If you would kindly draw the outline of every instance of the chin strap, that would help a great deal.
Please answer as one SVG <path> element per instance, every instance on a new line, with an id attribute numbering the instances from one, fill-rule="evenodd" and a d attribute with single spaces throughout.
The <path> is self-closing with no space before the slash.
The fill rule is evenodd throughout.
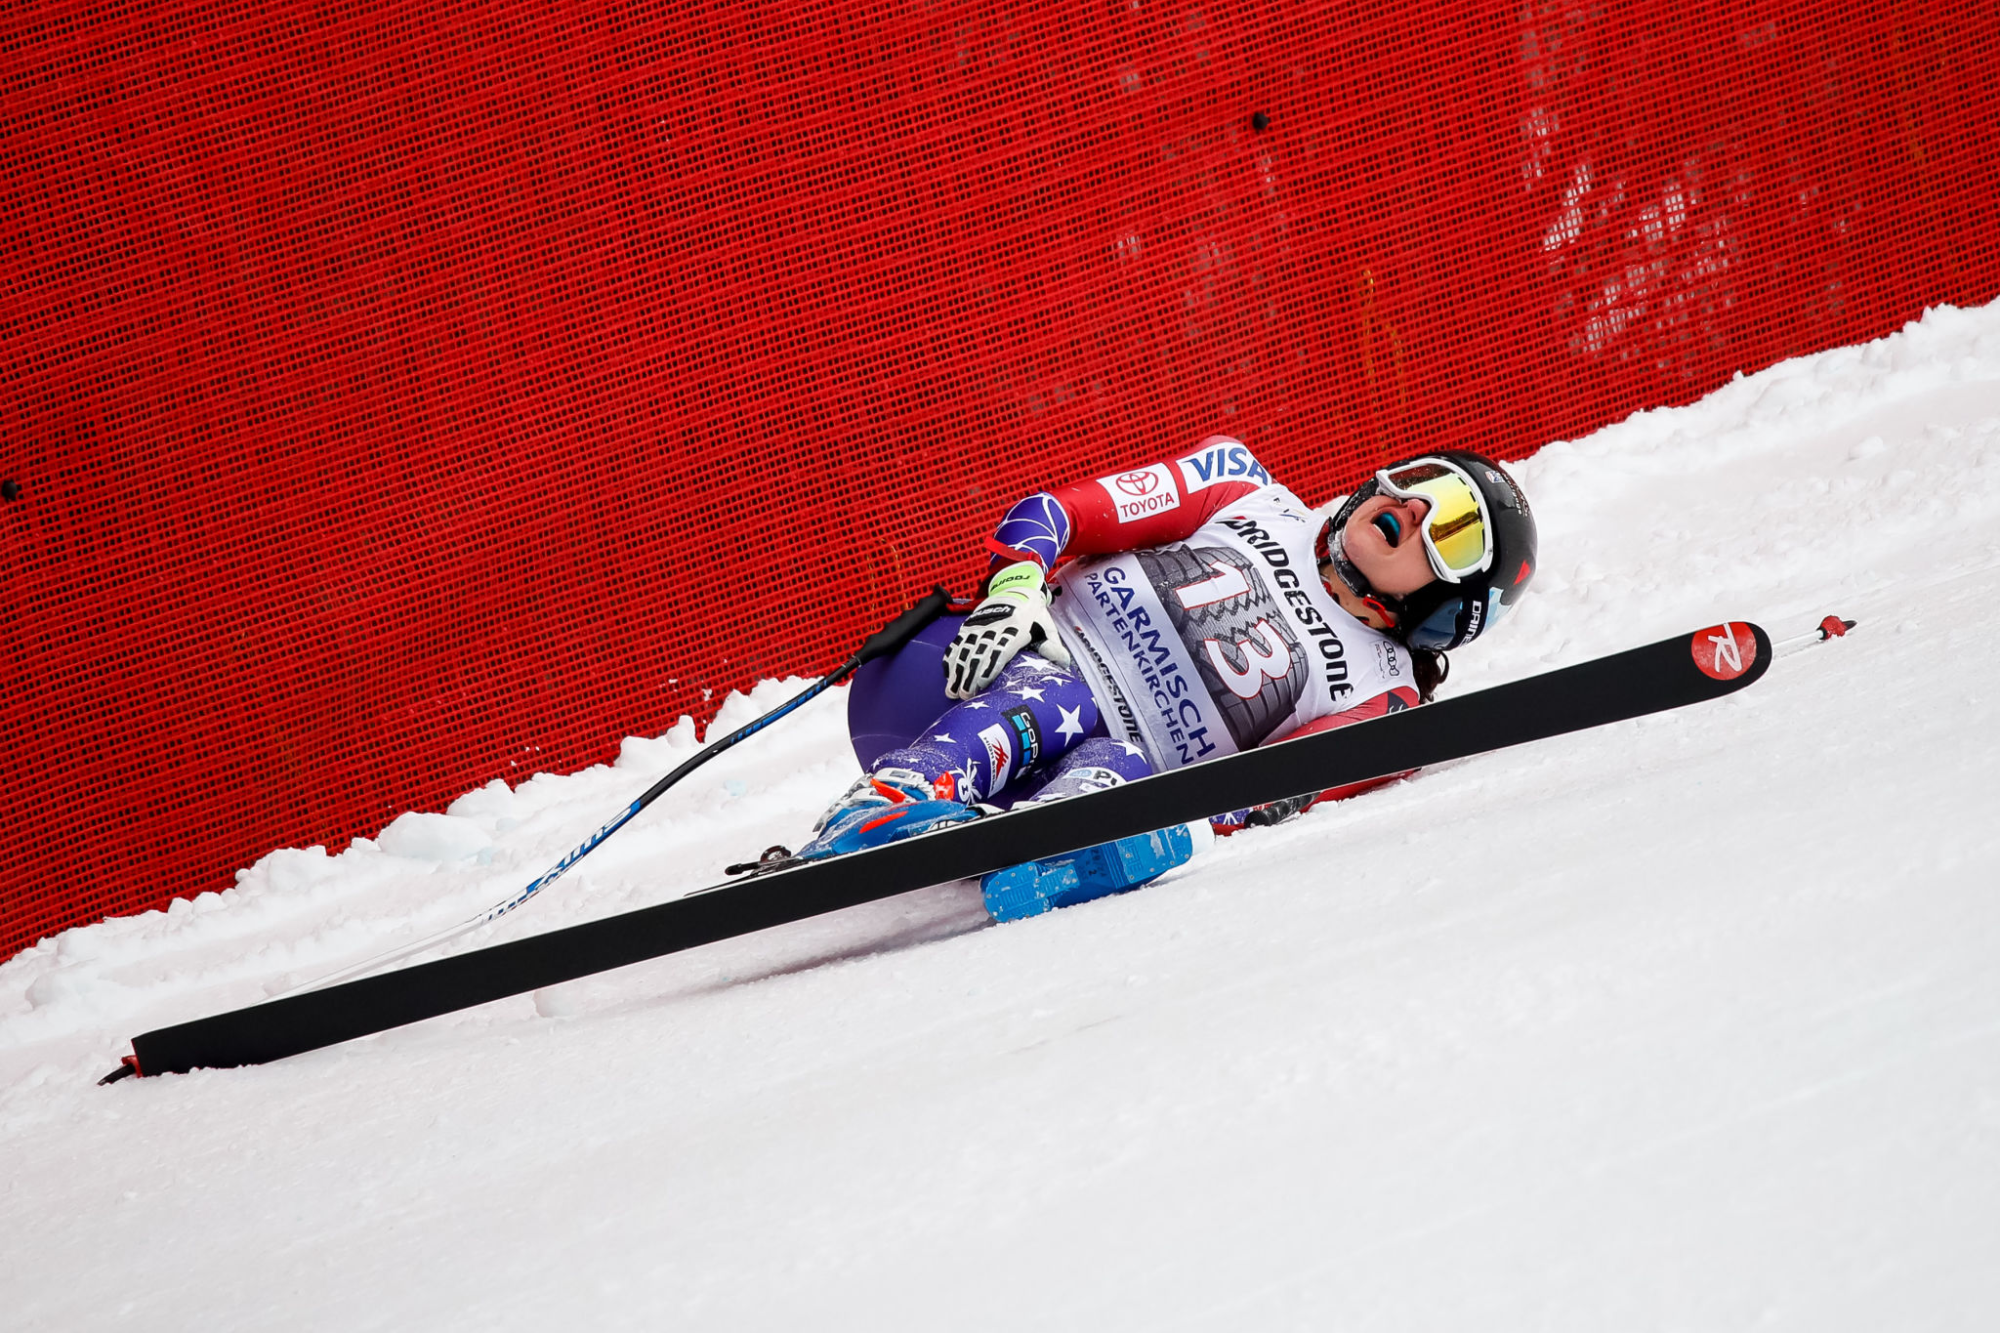
<path id="1" fill-rule="evenodd" d="M 1371 614 L 1362 618 L 1373 628 L 1386 632 L 1393 632 L 1399 627 L 1400 617 L 1381 600 L 1372 595 L 1365 595 L 1360 598 Z"/>
<path id="2" fill-rule="evenodd" d="M 1325 577 L 1324 568 L 1331 566 L 1334 575 L 1363 605 L 1367 613 L 1361 618 L 1376 630 L 1393 631 L 1400 625 L 1401 615 L 1399 603 L 1374 592 L 1363 575 L 1344 554 L 1344 525 L 1339 517 L 1328 521 L 1315 542 L 1315 550 L 1322 569 L 1322 578 L 1339 601 L 1339 593 Z M 1352 511 L 1355 502 L 1351 501 L 1341 512 L 1343 517 Z"/>

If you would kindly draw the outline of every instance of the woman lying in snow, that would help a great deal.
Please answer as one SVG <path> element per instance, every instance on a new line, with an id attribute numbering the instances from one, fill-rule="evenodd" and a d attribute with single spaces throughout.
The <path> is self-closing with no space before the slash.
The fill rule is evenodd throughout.
<path id="1" fill-rule="evenodd" d="M 1376 717 L 1426 702 L 1445 671 L 1444 651 L 1474 640 L 1517 602 L 1531 582 L 1537 537 L 1527 498 L 1498 463 L 1460 450 L 1415 456 L 1380 470 L 1329 521 L 1275 482 L 1240 442 L 1216 435 L 1179 458 L 1037 493 L 1014 504 L 994 531 L 984 598 L 969 615 L 937 620 L 895 655 L 863 667 L 850 691 L 849 730 L 865 775 L 826 812 L 800 857 L 811 860 L 893 841 L 976 815 L 975 808 L 1062 799 L 1241 750 Z M 1192 854 L 1188 832 L 1176 829 L 985 876 L 986 904 L 996 919 L 1010 919 L 1142 884 Z M 1283 818 L 1348 789 L 1216 817 L 1218 832 Z"/>

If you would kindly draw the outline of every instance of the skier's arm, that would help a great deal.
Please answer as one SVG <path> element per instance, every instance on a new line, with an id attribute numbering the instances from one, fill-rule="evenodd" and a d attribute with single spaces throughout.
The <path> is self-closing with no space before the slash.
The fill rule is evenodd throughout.
<path id="1" fill-rule="evenodd" d="M 992 554 L 984 587 L 985 599 L 963 622 L 944 652 L 948 696 L 967 700 L 984 691 L 1022 648 L 1031 648 L 1062 667 L 1070 663 L 1049 611 L 1045 577 L 1069 556 L 1127 551 L 1188 538 L 1223 507 L 1270 484 L 1269 476 L 1241 442 L 1214 435 L 1178 458 L 1027 496 L 1011 508 L 987 543 Z"/>
<path id="2" fill-rule="evenodd" d="M 1273 824 L 1290 818 L 1322 802 L 1345 799 L 1405 777 L 1408 773 L 1398 773 L 1327 789 L 1319 792 L 1217 816 L 1210 820 L 1216 833 L 1228 835 L 1246 826 Z M 1351 708 L 1313 720 L 1263 743 L 1269 745 L 1370 720 L 1419 705 L 1422 699 L 1413 687 L 1399 687 L 1375 696 Z"/>
<path id="3" fill-rule="evenodd" d="M 1229 436 L 1212 436 L 1177 458 L 1039 492 L 1014 504 L 986 543 L 993 557 L 989 572 L 1025 560 L 1051 572 L 1066 557 L 1118 553 L 1186 539 L 1223 508 L 1271 482 L 1269 476 L 1246 447 Z"/>

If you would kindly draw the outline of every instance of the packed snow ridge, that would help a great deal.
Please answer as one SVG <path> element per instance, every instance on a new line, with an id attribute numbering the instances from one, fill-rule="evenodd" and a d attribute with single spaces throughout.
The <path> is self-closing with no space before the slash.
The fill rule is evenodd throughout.
<path id="1" fill-rule="evenodd" d="M 1542 525 L 1542 569 L 1518 613 L 1456 659 L 1448 693 L 1470 690 L 1735 618 L 1787 636 L 1834 612 L 1860 621 L 1853 635 L 1782 658 L 1756 687 L 1712 704 L 1450 764 L 1283 826 L 1223 840 L 1147 890 L 1001 928 L 987 924 L 975 885 L 953 884 L 584 980 L 267 1066 L 93 1086 L 137 1032 L 250 1003 L 476 915 L 546 870 L 700 744 L 693 723 L 625 743 L 616 764 L 481 788 L 344 847 L 273 850 L 225 892 L 63 933 L 0 966 L 1 1309 L 20 1328 L 1064 1327 L 1988 1329 L 2000 1322 L 2000 932 L 1999 857 L 2000 309 L 1938 309 L 1891 337 L 1746 375 L 1705 399 L 1546 447 L 1519 468 Z M 447 947 L 472 948 L 685 895 L 775 841 L 794 844 L 855 771 L 835 690 L 685 781 L 528 907 Z M 711 730 L 720 736 L 806 686 L 787 679 L 730 698 Z"/>

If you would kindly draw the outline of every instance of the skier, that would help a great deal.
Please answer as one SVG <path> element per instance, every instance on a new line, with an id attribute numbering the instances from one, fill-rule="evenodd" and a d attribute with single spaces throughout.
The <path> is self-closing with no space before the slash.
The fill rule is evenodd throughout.
<path id="1" fill-rule="evenodd" d="M 1010 508 L 987 543 L 991 557 L 984 598 L 968 616 L 940 618 L 896 654 L 863 667 L 849 693 L 849 732 L 865 774 L 827 812 L 798 856 L 811 860 L 896 840 L 999 807 L 1062 799 L 1241 750 L 1381 716 L 1426 702 L 1447 667 L 1442 653 L 1480 636 L 1528 589 L 1536 557 L 1536 530 L 1525 495 L 1497 462 L 1459 450 L 1420 455 L 1383 467 L 1328 520 L 1275 482 L 1241 442 L 1218 434 L 1181 457 L 1030 495 Z M 1143 884 L 1193 854 L 1188 830 L 1176 828 L 985 876 L 986 906 L 997 920 L 1011 919 Z M 1284 818 L 1342 790 L 1216 818 L 1217 832 Z"/>

